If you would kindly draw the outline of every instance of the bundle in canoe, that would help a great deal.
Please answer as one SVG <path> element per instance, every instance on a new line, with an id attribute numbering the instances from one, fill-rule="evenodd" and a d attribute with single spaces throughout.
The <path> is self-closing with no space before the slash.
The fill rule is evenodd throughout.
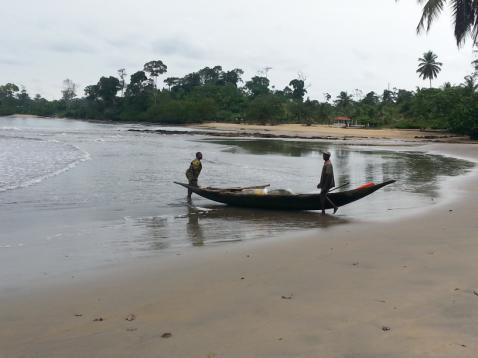
<path id="1" fill-rule="evenodd" d="M 189 189 L 194 193 L 210 200 L 232 206 L 277 210 L 321 210 L 320 197 L 320 193 L 306 194 L 293 194 L 286 191 L 268 192 L 259 190 L 268 187 L 268 185 L 243 188 L 206 188 L 191 186 L 184 183 L 174 182 L 177 184 Z M 379 184 L 371 184 L 362 186 L 355 189 L 346 191 L 329 193 L 328 197 L 339 207 L 343 206 L 355 201 L 363 198 L 371 194 L 377 190 L 395 182 L 395 180 L 390 180 Z M 331 204 L 327 201 L 325 209 L 332 208 Z"/>

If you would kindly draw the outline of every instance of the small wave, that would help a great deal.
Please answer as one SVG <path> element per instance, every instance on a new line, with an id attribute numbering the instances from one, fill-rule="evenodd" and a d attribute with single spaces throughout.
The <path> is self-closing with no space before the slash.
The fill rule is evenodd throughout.
<path id="1" fill-rule="evenodd" d="M 2 126 L 1 128 L 0 126 L 0 130 L 11 131 L 22 131 L 22 129 L 17 127 Z"/>
<path id="2" fill-rule="evenodd" d="M 26 181 L 20 184 L 13 185 L 1 188 L 0 187 L 0 192 L 3 192 L 27 187 L 40 183 L 45 180 L 63 173 L 75 167 L 80 163 L 86 161 L 90 159 L 89 155 L 88 158 L 82 158 L 74 162 L 69 164 L 65 167 L 61 169 L 51 173 L 32 179 Z"/>
<path id="3" fill-rule="evenodd" d="M 19 135 L 8 135 L 0 134 L 0 138 L 11 139 L 16 139 L 34 141 L 45 141 L 44 139 L 31 137 L 26 137 Z"/>
<path id="4" fill-rule="evenodd" d="M 6 186 L 0 188 L 0 192 L 3 192 L 23 188 L 31 186 L 42 182 L 47 179 L 61 174 L 74 168 L 79 164 L 86 161 L 90 160 L 91 158 L 90 154 L 77 146 L 72 144 L 62 142 L 55 140 L 39 140 L 44 142 L 55 143 L 60 143 L 71 148 L 80 153 L 80 157 L 67 164 L 64 167 L 42 175 L 32 178 L 23 181 L 19 183 L 6 184 Z M 36 141 L 40 139 L 34 138 L 15 138 L 17 139 L 30 140 L 34 140 Z"/>

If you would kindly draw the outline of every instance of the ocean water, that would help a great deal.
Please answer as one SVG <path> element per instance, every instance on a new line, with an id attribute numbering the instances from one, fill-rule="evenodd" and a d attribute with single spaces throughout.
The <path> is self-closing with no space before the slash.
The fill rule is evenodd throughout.
<path id="1" fill-rule="evenodd" d="M 228 139 L 181 135 L 162 135 L 127 131 L 146 127 L 138 124 L 111 124 L 59 119 L 0 117 L 0 289 L 10 289 L 53 276 L 71 275 L 143 256 L 172 255 L 186 249 L 205 249 L 213 245 L 228 245 L 233 242 L 258 239 L 271 240 L 287 233 L 308 230 L 324 236 L 331 225 L 346 225 L 351 221 L 393 218 L 413 210 L 428 208 L 442 199 L 441 185 L 449 178 L 464 174 L 473 167 L 472 163 L 458 159 L 421 153 L 412 147 L 390 148 L 294 140 Z M 195 196 L 191 204 L 187 203 L 185 190 L 172 182 L 186 180 L 184 174 L 196 151 L 203 151 L 204 158 L 200 184 L 211 186 L 246 186 L 267 183 L 276 188 L 287 188 L 297 192 L 314 192 L 322 167 L 321 154 L 323 150 L 331 150 L 337 184 L 350 183 L 343 190 L 371 181 L 378 182 L 396 178 L 397 183 L 387 187 L 367 198 L 340 209 L 338 215 L 324 218 L 315 212 L 297 212 L 291 213 L 229 208 Z"/>
<path id="2" fill-rule="evenodd" d="M 0 191 L 17 189 L 39 183 L 47 178 L 61 173 L 72 168 L 81 162 L 89 159 L 89 155 L 77 147 L 72 145 L 60 142 L 56 140 L 44 140 L 36 138 L 28 138 L 13 136 L 2 136 L 0 139 L 0 160 L 2 171 L 2 175 L 0 181 Z"/>

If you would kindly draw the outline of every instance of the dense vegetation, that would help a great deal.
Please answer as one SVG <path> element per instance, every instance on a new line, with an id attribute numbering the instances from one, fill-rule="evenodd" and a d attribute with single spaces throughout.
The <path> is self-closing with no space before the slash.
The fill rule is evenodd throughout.
<path id="1" fill-rule="evenodd" d="M 167 66 L 160 61 L 152 61 L 145 64 L 144 69 L 133 73 L 128 84 L 124 69 L 118 70 L 118 76 L 101 77 L 97 83 L 86 87 L 84 97 L 78 98 L 76 94 L 76 85 L 70 80 L 64 80 L 61 99 L 49 101 L 36 94 L 32 99 L 25 89 L 9 83 L 0 87 L 0 115 L 19 113 L 87 119 L 105 119 L 119 121 L 143 121 L 173 124 L 196 123 L 204 121 L 222 121 L 272 124 L 290 122 L 309 124 L 314 123 L 328 123 L 336 116 L 350 116 L 361 124 L 374 127 L 381 126 L 404 128 L 423 128 L 446 129 L 454 132 L 478 137 L 478 99 L 476 73 L 465 78 L 465 83 L 458 85 L 446 84 L 440 88 L 418 88 L 413 91 L 401 89 L 385 90 L 381 93 L 371 92 L 364 94 L 357 89 L 353 95 L 343 91 L 335 99 L 326 93 L 322 101 L 306 98 L 307 90 L 305 79 L 301 77 L 291 80 L 288 86 L 281 90 L 275 89 L 266 76 L 255 76 L 243 83 L 241 69 L 224 70 L 221 66 L 207 67 L 179 78 L 162 76 L 167 72 Z M 157 83 L 160 76 L 164 77 L 164 88 L 158 88 Z M 426 77 L 431 79 L 437 76 L 436 68 Z M 424 70 L 422 60 L 418 72 L 422 75 Z"/>

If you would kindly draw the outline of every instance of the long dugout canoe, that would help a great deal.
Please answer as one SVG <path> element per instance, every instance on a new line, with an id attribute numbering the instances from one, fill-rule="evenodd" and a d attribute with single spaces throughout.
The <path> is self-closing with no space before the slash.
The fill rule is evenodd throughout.
<path id="1" fill-rule="evenodd" d="M 194 193 L 207 199 L 217 202 L 232 206 L 273 210 L 322 210 L 319 193 L 309 194 L 293 194 L 289 193 L 271 194 L 259 194 L 255 193 L 250 190 L 241 190 L 241 188 L 207 188 L 192 186 L 185 183 L 174 182 L 177 184 L 189 189 Z M 382 188 L 395 182 L 395 180 L 389 180 L 382 183 L 363 186 L 355 189 L 341 192 L 335 192 L 328 194 L 329 199 L 334 202 L 336 206 L 340 207 L 348 204 L 363 198 Z M 325 209 L 331 209 L 332 206 L 327 200 Z M 253 188 L 263 188 L 266 186 L 258 186 Z"/>

